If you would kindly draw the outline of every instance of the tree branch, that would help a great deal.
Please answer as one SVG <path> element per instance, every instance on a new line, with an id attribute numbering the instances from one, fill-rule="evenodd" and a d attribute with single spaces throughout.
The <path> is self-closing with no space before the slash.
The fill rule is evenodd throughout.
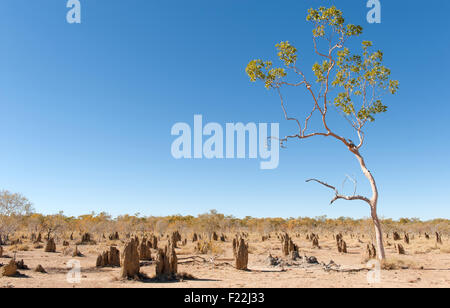
<path id="1" fill-rule="evenodd" d="M 315 179 L 308 179 L 310 180 L 306 180 L 306 182 L 311 182 L 313 181 L 318 183 L 322 185 L 335 191 L 335 197 L 331 200 L 330 204 L 332 204 L 336 201 L 340 199 L 342 199 L 350 201 L 359 200 L 367 202 L 370 206 L 371 203 L 369 199 L 363 196 L 357 195 L 350 196 L 342 195 L 341 195 L 335 187 L 328 184 L 319 180 Z"/>

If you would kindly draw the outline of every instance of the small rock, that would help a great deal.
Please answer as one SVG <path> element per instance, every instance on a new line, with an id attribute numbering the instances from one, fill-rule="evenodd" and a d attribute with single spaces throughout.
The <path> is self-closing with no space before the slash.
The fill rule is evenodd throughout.
<path id="1" fill-rule="evenodd" d="M 23 260 L 19 261 L 16 262 L 17 269 L 26 270 L 28 270 L 29 269 L 27 265 L 25 265 Z"/>
<path id="2" fill-rule="evenodd" d="M 47 273 L 43 267 L 41 267 L 43 266 L 39 264 L 39 266 L 38 264 L 34 271 L 36 272 L 43 273 Z"/>
<path id="3" fill-rule="evenodd" d="M 316 257 L 313 256 L 309 257 L 305 256 L 305 259 L 308 264 L 319 264 L 319 263 Z"/>
<path id="4" fill-rule="evenodd" d="M 273 257 L 270 253 L 269 256 L 267 258 L 267 264 L 270 266 L 277 266 L 281 263 L 279 258 Z"/>

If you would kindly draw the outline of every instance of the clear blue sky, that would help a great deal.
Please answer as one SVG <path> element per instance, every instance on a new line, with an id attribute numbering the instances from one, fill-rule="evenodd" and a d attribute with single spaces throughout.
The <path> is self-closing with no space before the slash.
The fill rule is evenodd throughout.
<path id="1" fill-rule="evenodd" d="M 23 193 L 32 201 L 39 212 L 55 213 L 61 210 L 70 215 L 104 211 L 114 215 L 139 212 L 144 215 L 197 214 L 213 209 L 240 217 L 248 215 L 292 217 L 320 215 L 362 217 L 369 215 L 365 203 L 341 201 L 329 207 L 332 192 L 318 185 L 305 183 L 305 178 L 316 177 L 340 186 L 346 174 L 357 176 L 361 194 L 369 191 L 355 159 L 343 146 L 332 140 L 322 138 L 289 144 L 288 149 L 282 150 L 279 169 L 262 171 L 256 160 L 174 160 L 170 153 L 171 137 L 170 130 L 175 121 L 192 122 L 194 114 L 203 114 L 205 122 L 280 122 L 282 133 L 289 133 L 294 127 L 284 121 L 276 94 L 249 82 L 243 68 L 253 58 L 275 59 L 274 43 L 287 39 L 298 48 L 304 68 L 309 69 L 316 60 L 312 53 L 311 26 L 305 20 L 307 8 L 333 3 L 343 10 L 347 20 L 365 27 L 364 39 L 372 40 L 385 54 L 385 63 L 400 82 L 400 93 L 384 101 L 391 107 L 367 132 L 367 143 L 362 152 L 380 187 L 379 215 L 386 217 L 450 218 L 448 180 L 450 176 L 449 157 L 450 68 L 449 1 L 402 1 L 382 0 L 382 24 L 370 26 L 366 21 L 366 1 L 279 0 L 275 1 L 237 0 L 148 1 L 144 0 L 82 0 L 82 25 L 66 24 L 66 0 L 2 0 L 0 6 L 0 188 Z M 293 113 L 301 116 L 309 101 L 300 99 L 290 105 Z M 345 120 L 332 119 L 331 125 L 347 133 Z"/>

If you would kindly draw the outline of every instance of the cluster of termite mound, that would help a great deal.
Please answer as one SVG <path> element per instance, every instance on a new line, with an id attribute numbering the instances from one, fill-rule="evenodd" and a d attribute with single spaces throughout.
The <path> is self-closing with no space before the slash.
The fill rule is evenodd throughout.
<path id="1" fill-rule="evenodd" d="M 365 257 L 368 261 L 370 259 L 375 259 L 377 255 L 377 252 L 375 246 L 372 244 L 367 244 L 365 253 Z"/>
<path id="2" fill-rule="evenodd" d="M 270 234 L 268 235 L 262 235 L 261 238 L 262 243 L 263 242 L 267 241 L 271 238 Z"/>
<path id="3" fill-rule="evenodd" d="M 148 241 L 146 237 L 144 237 L 138 246 L 139 248 L 139 256 L 140 260 L 149 261 L 153 260 L 152 259 L 151 251 L 152 245 L 153 244 L 149 241 Z M 138 242 L 139 243 L 138 239 L 136 239 Z"/>
<path id="4" fill-rule="evenodd" d="M 120 252 L 116 247 L 111 246 L 109 250 L 104 252 L 97 257 L 97 267 L 121 267 L 120 277 L 124 279 L 141 279 L 145 276 L 141 274 L 141 261 L 152 261 L 155 265 L 155 278 L 162 280 L 169 280 L 176 279 L 178 268 L 178 260 L 176 255 L 174 242 L 170 240 L 164 249 L 157 248 L 157 237 L 151 236 L 151 240 L 147 240 L 146 236 L 141 240 L 137 237 L 131 238 L 125 245 L 121 255 Z M 151 248 L 156 249 L 157 251 L 153 259 L 151 253 Z"/>
<path id="5" fill-rule="evenodd" d="M 296 244 L 300 244 L 308 249 L 307 245 L 320 249 L 318 234 L 305 232 L 299 233 L 277 233 L 264 230 L 264 233 L 254 234 L 250 237 L 247 232 L 240 232 L 234 237 L 227 232 L 230 242 L 222 232 L 211 232 L 182 234 L 178 231 L 153 234 L 143 232 L 133 233 L 123 233 L 113 232 L 105 235 L 94 233 L 99 243 L 106 243 L 100 251 L 105 250 L 98 255 L 96 262 L 99 271 L 108 271 L 100 268 L 109 267 L 121 268 L 120 274 L 121 278 L 136 279 L 144 279 L 141 269 L 147 266 L 155 266 L 155 278 L 161 280 L 171 280 L 179 278 L 177 250 L 182 256 L 180 264 L 185 264 L 187 258 L 183 258 L 187 254 L 208 254 L 212 257 L 204 262 L 224 261 L 217 257 L 225 254 L 222 247 L 232 248 L 233 258 L 225 261 L 234 261 L 233 267 L 239 270 L 248 270 L 249 264 L 249 245 L 251 238 L 257 242 L 265 242 L 273 238 L 273 242 L 261 244 L 267 248 L 278 238 L 281 243 L 281 252 L 277 257 L 280 261 L 282 266 L 301 263 L 290 261 L 300 259 L 300 248 Z M 62 250 L 63 256 L 68 256 L 65 252 L 67 247 L 73 257 L 79 257 L 83 256 L 76 245 L 92 245 L 96 242 L 90 233 L 75 232 L 76 241 L 71 233 L 69 241 L 68 236 L 62 237 L 49 237 L 45 232 L 43 237 L 38 233 L 32 234 L 29 239 L 36 245 L 43 244 L 44 251 L 50 253 L 56 252 L 56 243 L 63 246 Z M 373 243 L 373 238 L 369 241 L 360 241 L 365 236 L 357 233 L 350 234 L 344 230 L 340 233 L 324 233 L 317 229 L 310 230 L 320 233 L 323 249 L 330 248 L 329 243 L 332 242 L 332 249 L 344 254 L 348 253 L 348 246 L 344 238 L 352 244 L 350 238 L 364 245 L 353 245 L 349 248 L 361 247 L 368 259 L 376 259 L 377 251 Z M 411 248 L 417 238 L 424 238 L 438 245 L 443 243 L 442 235 L 438 232 L 432 233 L 416 233 L 410 230 L 401 231 L 385 233 L 385 238 L 389 247 L 394 248 L 396 253 L 403 255 Z M 17 275 L 17 271 L 26 267 L 22 260 L 4 265 L 0 265 L 0 276 Z M 8 241 L 9 244 L 19 244 L 26 241 L 21 238 L 16 238 Z M 188 239 L 192 239 L 193 244 L 186 248 Z M 35 269 L 38 272 L 45 273 L 43 267 Z M 279 244 L 275 242 L 276 250 L 280 251 Z M 80 246 L 84 253 L 89 248 Z M 3 249 L 0 245 L 0 258 L 3 253 Z M 197 261 L 203 257 L 196 255 Z M 305 246 L 305 236 L 308 241 Z"/>
<path id="6" fill-rule="evenodd" d="M 307 235 L 307 240 L 310 240 L 312 244 L 312 248 L 315 248 L 320 249 L 319 240 L 319 236 L 317 234 L 313 233 L 309 234 L 311 235 Z"/>
<path id="7" fill-rule="evenodd" d="M 298 258 L 299 256 L 299 251 L 298 247 L 292 240 L 288 234 L 289 233 L 285 233 L 281 235 L 280 236 L 282 244 L 282 252 L 284 256 L 290 256 L 290 258 L 294 260 Z"/>
<path id="8" fill-rule="evenodd" d="M 118 232 L 113 232 L 115 233 L 111 233 L 108 237 L 110 241 L 115 241 L 120 240 L 120 237 Z"/>
<path id="9" fill-rule="evenodd" d="M 81 241 L 76 244 L 79 245 L 96 245 L 96 241 L 94 240 L 93 239 L 91 234 L 89 233 L 85 233 L 81 235 Z"/>
<path id="10" fill-rule="evenodd" d="M 109 250 L 104 252 L 97 257 L 96 266 L 99 267 L 120 267 L 121 263 L 120 262 L 120 254 L 119 250 L 115 247 L 111 246 Z"/>
<path id="11" fill-rule="evenodd" d="M 226 242 L 227 239 L 225 235 L 223 234 L 220 235 L 220 236 L 215 232 L 213 232 L 212 235 L 212 239 L 213 241 L 217 241 Z"/>
<path id="12" fill-rule="evenodd" d="M 176 279 L 177 274 L 178 270 L 178 260 L 173 243 L 169 242 L 167 246 L 163 249 L 159 249 L 157 254 L 155 272 L 156 270 L 156 277 L 160 279 Z"/>
<path id="13" fill-rule="evenodd" d="M 18 261 L 17 262 L 15 257 L 11 259 L 9 263 L 5 265 L 1 264 L 0 265 L 0 278 L 3 277 L 20 277 L 21 273 L 19 273 L 19 270 L 29 270 L 28 266 L 25 263 L 23 259 Z M 40 265 L 37 265 L 37 266 L 34 271 L 34 272 L 41 273 L 46 273 L 45 269 Z"/>
<path id="14" fill-rule="evenodd" d="M 400 255 L 405 255 L 406 253 L 405 247 L 403 245 L 399 243 L 395 243 L 394 246 L 395 251 Z M 415 234 L 411 235 L 410 234 L 405 232 L 403 238 L 404 244 L 408 245 L 415 239 L 414 235 Z M 443 243 L 441 234 L 439 232 L 435 232 L 436 245 L 442 245 Z M 401 241 L 402 239 L 401 235 L 397 232 L 393 232 L 393 234 L 392 239 L 396 242 Z M 423 235 L 426 240 L 430 240 L 431 238 L 430 236 L 426 231 Z M 388 246 L 392 246 L 392 245 L 389 241 L 387 242 Z M 423 233 L 419 233 L 419 238 L 421 238 Z M 386 238 L 389 239 L 389 234 L 386 234 Z"/>

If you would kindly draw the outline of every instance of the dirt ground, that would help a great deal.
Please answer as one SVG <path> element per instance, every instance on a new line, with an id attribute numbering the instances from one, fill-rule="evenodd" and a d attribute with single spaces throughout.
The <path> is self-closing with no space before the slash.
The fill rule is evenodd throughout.
<path id="1" fill-rule="evenodd" d="M 179 260 L 179 272 L 185 272 L 194 276 L 196 280 L 189 280 L 173 282 L 135 281 L 123 281 L 119 279 L 120 268 L 96 268 L 96 259 L 99 253 L 107 249 L 109 244 L 115 244 L 122 251 L 123 241 L 106 242 L 93 246 L 77 246 L 84 256 L 74 258 L 70 255 L 64 256 L 62 245 L 57 245 L 57 253 L 45 253 L 43 248 L 34 249 L 32 244 L 21 246 L 22 251 L 13 246 L 4 246 L 4 257 L 0 259 L 0 263 L 7 264 L 15 254 L 17 260 L 23 259 L 29 270 L 19 270 L 21 276 L 12 278 L 6 277 L 0 278 L 0 288 L 165 288 L 242 288 L 246 287 L 259 288 L 313 288 L 360 287 L 364 288 L 403 287 L 418 287 L 433 288 L 450 287 L 450 247 L 447 240 L 443 245 L 437 245 L 433 239 L 417 238 L 408 245 L 402 242 L 407 254 L 401 257 L 395 252 L 392 239 L 387 248 L 388 260 L 398 269 L 388 270 L 381 270 L 379 283 L 368 283 L 368 276 L 373 277 L 374 273 L 369 271 L 363 259 L 366 244 L 363 239 L 358 239 L 345 236 L 349 249 L 349 254 L 341 254 L 337 252 L 336 244 L 332 235 L 321 236 L 321 249 L 312 249 L 311 244 L 304 236 L 293 237 L 293 241 L 299 246 L 301 256 L 315 256 L 320 263 L 329 264 L 332 259 L 343 272 L 325 270 L 323 264 L 310 264 L 302 263 L 271 266 L 267 260 L 269 254 L 281 258 L 281 242 L 274 236 L 263 243 L 259 235 L 250 235 L 249 240 L 249 271 L 239 271 L 233 268 L 232 242 L 215 242 L 212 255 L 196 255 L 192 241 L 176 250 Z M 78 260 L 81 265 L 81 280 L 78 284 L 67 280 L 70 260 Z M 144 262 L 141 271 L 150 277 L 155 275 L 155 266 L 149 262 Z M 32 270 L 40 263 L 48 273 L 37 273 Z M 192 255 L 201 257 L 193 259 Z M 159 246 L 164 246 L 164 241 Z M 156 251 L 152 250 L 152 256 Z"/>

